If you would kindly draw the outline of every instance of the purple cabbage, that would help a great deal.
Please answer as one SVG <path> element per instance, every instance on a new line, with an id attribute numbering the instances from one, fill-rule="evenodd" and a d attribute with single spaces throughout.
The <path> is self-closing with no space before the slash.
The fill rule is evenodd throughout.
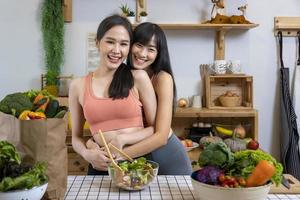
<path id="1" fill-rule="evenodd" d="M 199 170 L 198 170 L 196 174 L 195 175 L 195 179 L 199 181 L 200 182 L 213 185 L 217 185 L 218 183 L 218 177 L 222 174 L 224 173 L 222 169 L 221 171 L 218 167 L 212 166 L 206 166 Z"/>

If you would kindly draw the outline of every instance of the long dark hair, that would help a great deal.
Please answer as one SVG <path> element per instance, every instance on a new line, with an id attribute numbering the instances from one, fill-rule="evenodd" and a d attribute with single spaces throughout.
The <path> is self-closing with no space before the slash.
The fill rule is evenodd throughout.
<path id="1" fill-rule="evenodd" d="M 131 69 L 126 64 L 122 63 L 117 69 L 114 74 L 112 81 L 109 87 L 108 93 L 110 98 L 117 99 L 128 97 L 130 89 L 134 86 L 134 81 L 133 76 L 131 72 Z M 132 43 L 133 34 L 132 31 L 132 27 L 129 21 L 125 18 L 118 15 L 113 15 L 104 19 L 100 24 L 98 28 L 97 33 L 96 40 L 99 41 L 102 39 L 106 32 L 115 26 L 119 25 L 124 27 L 127 31 L 130 37 L 130 47 Z"/>
<path id="2" fill-rule="evenodd" d="M 166 37 L 162 29 L 156 24 L 150 23 L 151 22 L 147 22 L 139 25 L 134 29 L 133 34 L 133 44 L 135 43 L 139 43 L 143 45 L 147 45 L 151 40 L 154 35 L 157 51 L 157 56 L 155 60 L 150 67 L 150 68 L 154 74 L 155 75 L 159 73 L 160 71 L 164 71 L 168 73 L 172 76 L 173 82 L 173 109 L 176 104 L 176 86 L 171 66 Z M 135 68 L 133 67 L 132 56 L 130 52 L 127 61 L 128 65 L 132 68 Z"/>

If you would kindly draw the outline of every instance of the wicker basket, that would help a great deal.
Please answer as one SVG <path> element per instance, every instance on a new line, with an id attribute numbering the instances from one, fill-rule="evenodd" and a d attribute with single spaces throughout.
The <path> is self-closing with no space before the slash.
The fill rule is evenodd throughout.
<path id="1" fill-rule="evenodd" d="M 240 98 L 239 96 L 234 96 L 230 97 L 226 96 L 221 96 L 220 95 L 219 100 L 222 106 L 227 107 L 236 107 L 241 105 Z"/>

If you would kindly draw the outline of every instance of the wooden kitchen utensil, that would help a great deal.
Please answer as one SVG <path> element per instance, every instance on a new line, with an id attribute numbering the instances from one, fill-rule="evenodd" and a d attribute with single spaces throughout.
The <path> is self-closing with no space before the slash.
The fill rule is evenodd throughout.
<path id="1" fill-rule="evenodd" d="M 109 157 L 111 160 L 112 164 L 116 171 L 116 173 L 121 173 L 123 176 L 123 172 L 122 170 L 117 164 L 114 160 L 112 155 L 107 144 L 105 139 L 101 130 L 99 128 L 99 133 L 100 141 L 101 139 L 103 143 L 106 151 L 108 153 Z"/>
<path id="2" fill-rule="evenodd" d="M 127 154 L 126 153 L 115 146 L 113 144 L 109 143 L 108 146 L 111 147 L 126 158 L 128 159 L 126 160 L 130 160 L 128 161 L 133 162 L 133 158 L 132 158 Z"/>

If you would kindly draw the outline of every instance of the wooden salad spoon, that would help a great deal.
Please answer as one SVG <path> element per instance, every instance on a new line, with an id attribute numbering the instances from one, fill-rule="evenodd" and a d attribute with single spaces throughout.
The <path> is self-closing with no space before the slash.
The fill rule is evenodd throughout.
<path id="1" fill-rule="evenodd" d="M 108 146 L 101 130 L 99 130 L 99 134 L 100 140 L 102 140 L 103 143 L 106 151 L 107 152 L 109 157 L 116 172 L 116 175 L 118 177 L 117 175 L 121 175 L 123 176 L 124 174 L 122 170 L 118 165 L 113 158 L 113 157 Z"/>

